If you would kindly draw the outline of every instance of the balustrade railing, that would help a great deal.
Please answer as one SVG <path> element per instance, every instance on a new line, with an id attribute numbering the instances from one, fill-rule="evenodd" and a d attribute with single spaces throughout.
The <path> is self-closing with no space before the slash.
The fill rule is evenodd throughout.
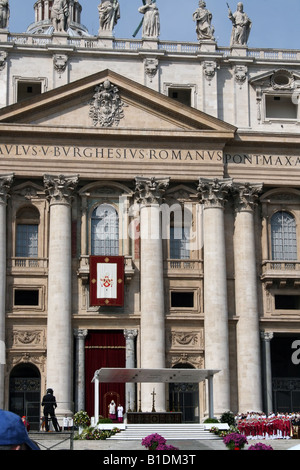
<path id="1" fill-rule="evenodd" d="M 203 262 L 198 259 L 167 259 L 164 263 L 164 269 L 167 274 L 173 274 L 176 272 L 183 274 L 183 272 L 190 275 L 195 276 L 200 276 L 203 272 Z"/>
<path id="2" fill-rule="evenodd" d="M 40 269 L 44 270 L 48 269 L 48 259 L 46 258 L 29 258 L 13 257 L 8 260 L 8 268 L 13 270 L 14 269 Z"/>
<path id="3" fill-rule="evenodd" d="M 106 45 L 102 38 L 96 36 L 84 37 L 70 37 L 66 35 L 51 35 L 39 34 L 17 33 L 8 33 L 1 35 L 0 41 L 22 45 L 46 47 L 51 44 L 72 46 L 79 49 L 107 50 L 108 47 L 114 50 L 138 50 L 144 47 L 149 49 L 149 44 L 143 40 L 131 39 L 113 38 L 108 41 Z M 270 49 L 248 48 L 246 54 L 249 58 L 264 60 L 275 60 L 300 61 L 300 51 L 289 49 L 285 50 L 275 49 Z M 185 42 L 177 41 L 157 40 L 157 46 L 158 50 L 165 51 L 171 53 L 191 54 L 195 55 L 201 52 L 201 45 L 197 42 Z M 216 52 L 226 57 L 231 55 L 231 47 L 216 46 Z"/>
<path id="4" fill-rule="evenodd" d="M 280 260 L 267 260 L 262 263 L 262 274 L 265 275 L 265 274 L 277 276 L 275 275 L 279 274 L 282 276 L 284 273 L 286 276 L 291 275 L 295 276 L 300 274 L 300 261 Z"/>

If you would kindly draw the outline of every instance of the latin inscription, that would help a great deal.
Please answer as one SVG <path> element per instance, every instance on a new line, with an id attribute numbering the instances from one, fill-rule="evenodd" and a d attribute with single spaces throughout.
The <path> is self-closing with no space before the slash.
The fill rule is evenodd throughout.
<path id="1" fill-rule="evenodd" d="M 140 148 L 111 148 L 107 147 L 103 148 L 99 147 L 37 145 L 9 144 L 0 144 L 0 159 L 9 157 L 14 158 L 49 159 L 89 159 L 108 160 L 145 161 L 160 162 L 164 161 L 173 162 L 193 162 L 197 163 L 206 162 L 223 163 L 227 165 L 255 166 L 276 167 L 296 167 L 300 166 L 300 155 L 279 155 L 259 154 L 237 153 L 224 153 L 220 150 L 210 150 L 202 149 L 196 150 Z"/>

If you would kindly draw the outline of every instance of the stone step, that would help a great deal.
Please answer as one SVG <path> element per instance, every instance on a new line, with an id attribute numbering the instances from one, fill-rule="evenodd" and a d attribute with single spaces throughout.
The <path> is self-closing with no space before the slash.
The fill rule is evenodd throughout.
<path id="1" fill-rule="evenodd" d="M 212 433 L 201 424 L 149 424 L 151 425 L 143 424 L 127 424 L 124 430 L 114 435 L 109 439 L 128 440 L 141 440 L 147 436 L 155 433 L 159 434 L 167 440 L 169 439 L 184 440 L 195 440 L 206 439 L 204 440 L 220 439 L 219 437 Z"/>

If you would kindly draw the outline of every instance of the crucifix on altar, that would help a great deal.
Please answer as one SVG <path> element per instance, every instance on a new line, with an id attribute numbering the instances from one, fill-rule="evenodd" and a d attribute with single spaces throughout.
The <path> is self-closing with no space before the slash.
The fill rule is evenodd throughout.
<path id="1" fill-rule="evenodd" d="M 152 412 L 156 412 L 155 407 L 155 397 L 156 395 L 155 390 L 154 388 L 152 394 L 151 392 L 152 398 Z"/>

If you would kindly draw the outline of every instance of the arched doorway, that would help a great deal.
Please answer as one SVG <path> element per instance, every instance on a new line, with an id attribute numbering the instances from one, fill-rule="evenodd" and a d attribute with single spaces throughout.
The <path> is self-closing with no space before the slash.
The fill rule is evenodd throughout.
<path id="1" fill-rule="evenodd" d="M 196 383 L 169 383 L 169 405 L 170 411 L 180 411 L 182 414 L 182 423 L 199 423 L 199 385 Z M 176 369 L 193 369 L 192 365 L 186 364 L 179 364 L 173 367 Z"/>
<path id="2" fill-rule="evenodd" d="M 9 391 L 10 400 L 9 403 L 9 410 L 21 416 L 26 416 L 27 419 L 30 425 L 30 430 L 38 430 L 40 422 L 40 412 L 41 414 L 40 405 L 41 381 L 39 370 L 33 364 L 20 364 L 13 368 L 10 374 Z"/>

